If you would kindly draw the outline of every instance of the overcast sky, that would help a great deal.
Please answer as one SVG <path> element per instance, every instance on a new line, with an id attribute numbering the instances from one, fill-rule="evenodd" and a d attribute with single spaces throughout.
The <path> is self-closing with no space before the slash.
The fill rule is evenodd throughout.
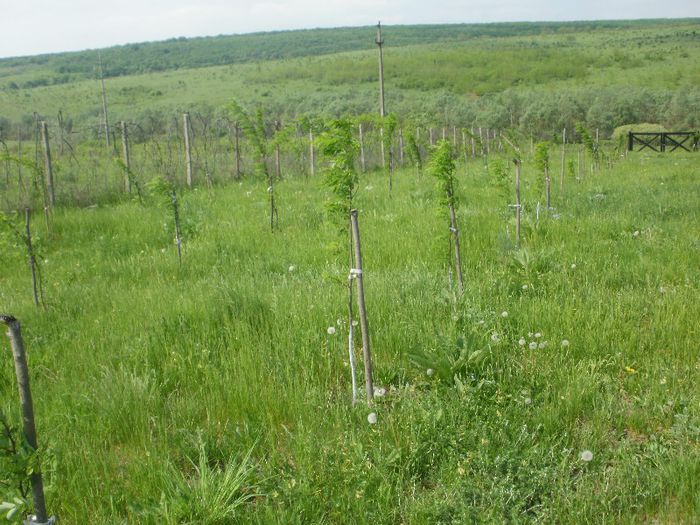
<path id="1" fill-rule="evenodd" d="M 663 2 L 656 0 L 357 0 L 267 0 L 263 2 L 235 0 L 124 0 L 117 1 L 81 0 L 0 0 L 0 16 L 3 23 L 0 33 L 0 57 L 15 56 L 103 47 L 120 44 L 164 39 L 181 36 L 201 36 L 287 29 L 370 25 L 379 20 L 386 24 L 462 23 L 509 21 L 576 20 L 700 17 L 700 0 L 674 0 Z"/>

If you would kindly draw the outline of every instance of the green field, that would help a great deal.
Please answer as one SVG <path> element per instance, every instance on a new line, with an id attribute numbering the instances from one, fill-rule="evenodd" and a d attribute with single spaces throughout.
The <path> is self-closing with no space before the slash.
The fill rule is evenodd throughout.
<path id="1" fill-rule="evenodd" d="M 21 246 L 6 244 L 1 253 L 0 304 L 22 320 L 29 353 L 51 509 L 67 523 L 420 523 L 507 522 L 622 523 L 692 523 L 700 513 L 700 401 L 697 341 L 699 159 L 696 154 L 634 155 L 608 170 L 565 180 L 563 193 L 555 176 L 553 212 L 534 216 L 538 195 L 532 165 L 526 159 L 524 240 L 520 250 L 514 248 L 511 198 L 478 159 L 459 165 L 460 209 L 466 289 L 463 297 L 449 288 L 445 266 L 447 229 L 438 208 L 433 181 L 407 168 L 396 173 L 391 196 L 382 171 L 362 175 L 357 199 L 363 236 L 366 288 L 377 384 L 387 389 L 374 408 L 350 406 L 345 283 L 348 269 L 340 235 L 323 208 L 329 194 L 318 181 L 291 176 L 277 185 L 281 231 L 269 233 L 264 184 L 255 180 L 181 193 L 185 235 L 182 267 L 178 266 L 167 209 L 130 202 L 81 209 L 61 207 L 55 211 L 50 238 L 37 217 L 34 231 L 44 283 L 45 311 L 32 306 L 30 276 Z M 15 386 L 8 353 L 1 368 L 3 412 L 16 415 Z M 374 409 L 379 421 L 371 426 L 366 419 Z M 580 459 L 585 449 L 594 453 L 590 463 Z M 228 495 L 245 502 L 227 507 Z"/>
<path id="2" fill-rule="evenodd" d="M 37 464 L 43 469 L 49 512 L 67 524 L 231 524 L 696 523 L 700 514 L 700 302 L 700 158 L 697 152 L 628 152 L 608 137 L 616 126 L 643 122 L 692 130 L 700 125 L 697 20 L 557 24 L 514 24 L 395 29 L 400 46 L 390 47 L 392 27 L 386 29 L 387 103 L 405 142 L 390 133 L 391 122 L 356 115 L 376 111 L 376 50 L 360 48 L 365 29 L 323 30 L 148 44 L 104 50 L 111 124 L 124 119 L 131 129 L 131 195 L 126 193 L 119 138 L 107 149 L 100 134 L 100 84 L 90 77 L 90 53 L 0 60 L 0 311 L 20 318 L 28 353 L 40 445 L 38 457 L 22 449 L 15 375 L 5 336 L 0 347 L 0 486 L 1 524 L 14 501 L 20 510 L 6 522 L 18 523 L 31 506 L 26 475 Z M 329 209 L 328 159 L 316 145 L 315 173 L 311 174 L 308 130 L 325 137 L 329 117 L 350 114 L 363 124 L 367 171 L 361 171 L 353 205 L 359 210 L 369 328 L 377 396 L 369 407 L 362 388 L 353 407 L 348 348 L 348 238 Z M 454 141 L 459 224 L 465 285 L 460 294 L 450 267 L 449 223 L 430 169 L 429 131 Z M 275 172 L 275 145 L 280 148 L 281 176 L 266 176 L 257 158 L 254 130 L 242 130 L 239 178 L 230 124 L 255 107 L 262 107 L 268 175 Z M 42 149 L 34 132 L 34 110 L 49 121 L 56 203 L 48 212 Z M 24 235 L 24 207 L 32 211 L 32 237 L 41 277 L 41 307 L 34 306 Z M 194 184 L 186 187 L 181 112 L 192 114 Z M 547 209 L 536 152 L 548 137 L 553 208 Z M 522 241 L 515 241 L 514 155 L 522 157 Z M 177 192 L 183 261 L 178 261 L 170 191 Z M 364 384 L 360 334 L 353 339 L 361 388 Z M 381 168 L 381 136 L 397 168 Z M 271 233 L 269 195 L 277 204 L 280 226 Z M 156 56 L 171 45 L 174 57 L 155 72 Z M 25 82 L 65 74 L 68 80 L 32 87 Z M 414 138 L 424 163 L 419 170 L 408 155 Z M 479 141 L 477 127 L 510 131 Z M 562 166 L 559 136 L 565 126 L 569 133 Z M 235 55 L 227 55 L 230 42 L 240 42 Z"/>

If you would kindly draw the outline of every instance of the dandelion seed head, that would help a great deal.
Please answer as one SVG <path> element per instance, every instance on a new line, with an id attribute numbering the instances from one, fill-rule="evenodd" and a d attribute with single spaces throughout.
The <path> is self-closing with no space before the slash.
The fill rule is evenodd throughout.
<path id="1" fill-rule="evenodd" d="M 491 334 L 490 338 L 492 342 L 497 342 L 499 341 L 499 337 L 498 333 L 495 333 Z"/>
<path id="2" fill-rule="evenodd" d="M 529 343 L 528 347 L 530 350 L 534 350 L 537 349 L 538 344 L 534 341 Z"/>
<path id="3" fill-rule="evenodd" d="M 576 264 L 574 263 L 571 264 L 571 268 L 572 270 L 576 269 Z"/>
<path id="4" fill-rule="evenodd" d="M 296 267 L 295 265 L 290 265 L 288 268 L 288 272 L 290 272 L 290 273 L 295 271 Z"/>
<path id="5" fill-rule="evenodd" d="M 565 339 L 561 341 L 561 347 L 567 348 L 570 344 L 570 342 L 566 339 Z"/>
<path id="6" fill-rule="evenodd" d="M 329 326 L 327 329 L 328 336 L 329 335 L 334 335 L 336 332 L 336 328 L 333 326 Z"/>
<path id="7" fill-rule="evenodd" d="M 635 230 L 633 233 L 633 237 L 638 237 L 640 235 L 640 231 L 639 230 Z"/>
<path id="8" fill-rule="evenodd" d="M 528 289 L 528 285 L 527 284 L 523 284 L 522 286 L 522 290 L 526 290 Z"/>
<path id="9" fill-rule="evenodd" d="M 382 397 L 386 395 L 386 388 L 380 387 L 374 387 L 373 391 L 374 397 Z"/>
<path id="10" fill-rule="evenodd" d="M 353 320 L 352 323 L 351 323 L 353 327 L 357 327 L 359 323 L 357 320 Z"/>
<path id="11" fill-rule="evenodd" d="M 528 397 L 524 399 L 525 406 L 526 405 L 531 405 L 532 403 L 532 402 L 531 398 Z"/>
<path id="12" fill-rule="evenodd" d="M 521 346 L 521 347 L 526 345 L 526 340 L 524 338 L 520 338 L 518 342 L 519 346 Z"/>
<path id="13" fill-rule="evenodd" d="M 501 314 L 502 319 L 503 318 L 507 318 L 509 314 L 508 313 L 507 311 L 503 311 Z"/>
<path id="14" fill-rule="evenodd" d="M 430 377 L 434 375 L 434 370 L 432 368 L 428 368 L 426 371 L 426 375 Z"/>
<path id="15" fill-rule="evenodd" d="M 536 338 L 539 338 L 543 335 L 539 332 L 538 332 L 534 334 L 535 339 Z"/>
<path id="16" fill-rule="evenodd" d="M 543 341 L 539 343 L 538 346 L 539 349 L 543 349 L 547 347 L 548 343 L 547 341 Z"/>
<path id="17" fill-rule="evenodd" d="M 369 424 L 373 425 L 377 423 L 377 416 L 376 412 L 372 412 L 367 416 L 367 420 Z"/>
<path id="18" fill-rule="evenodd" d="M 589 450 L 583 450 L 580 455 L 580 459 L 585 462 L 590 462 L 593 458 L 593 453 Z"/>

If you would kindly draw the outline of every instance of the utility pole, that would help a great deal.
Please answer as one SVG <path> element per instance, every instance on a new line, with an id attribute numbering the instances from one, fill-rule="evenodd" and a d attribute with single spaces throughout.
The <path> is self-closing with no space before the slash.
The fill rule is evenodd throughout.
<path id="1" fill-rule="evenodd" d="M 102 105 L 103 109 L 104 129 L 106 145 L 109 149 L 110 146 L 110 138 L 108 118 L 107 105 L 106 92 L 104 78 L 102 61 L 101 54 L 98 50 L 99 73 L 101 85 Z"/>
<path id="2" fill-rule="evenodd" d="M 384 41 L 382 37 L 381 30 L 381 22 L 378 22 L 377 27 L 377 34 L 375 42 L 377 44 L 379 51 L 379 66 L 380 110 L 380 116 L 383 117 L 386 115 L 385 106 L 384 82 L 383 59 L 383 47 Z"/>

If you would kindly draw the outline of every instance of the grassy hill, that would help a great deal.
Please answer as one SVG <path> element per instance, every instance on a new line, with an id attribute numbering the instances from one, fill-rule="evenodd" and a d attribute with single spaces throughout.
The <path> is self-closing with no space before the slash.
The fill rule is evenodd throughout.
<path id="1" fill-rule="evenodd" d="M 544 134 L 581 120 L 608 132 L 621 124 L 653 120 L 671 127 L 697 127 L 699 122 L 700 33 L 697 19 L 670 21 L 550 23 L 386 27 L 384 31 L 386 45 L 387 108 L 400 116 L 412 115 L 434 124 L 474 125 L 503 128 L 514 126 Z M 373 27 L 300 31 L 172 41 L 116 47 L 102 51 L 112 121 L 122 120 L 141 122 L 155 112 L 166 118 L 180 112 L 216 109 L 233 99 L 252 106 L 264 105 L 268 113 L 288 119 L 304 115 L 335 115 L 375 111 L 377 72 Z M 34 111 L 53 122 L 60 109 L 64 118 L 90 131 L 98 128 L 101 109 L 99 86 L 95 79 L 96 51 L 0 60 L 0 132 L 8 138 L 13 122 L 31 126 Z"/>

